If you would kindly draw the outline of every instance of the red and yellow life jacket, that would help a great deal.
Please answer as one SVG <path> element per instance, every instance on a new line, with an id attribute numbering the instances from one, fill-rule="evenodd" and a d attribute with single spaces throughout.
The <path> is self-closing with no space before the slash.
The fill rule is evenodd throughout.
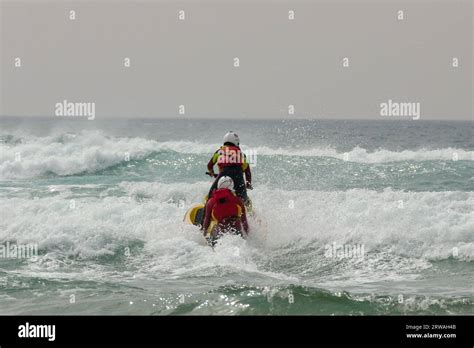
<path id="1" fill-rule="evenodd" d="M 224 145 L 215 153 L 212 159 L 212 162 L 217 164 L 220 169 L 225 167 L 232 166 L 238 166 L 242 167 L 242 171 L 246 169 L 248 165 L 245 155 L 239 147 L 231 145 Z"/>
<path id="2" fill-rule="evenodd" d="M 226 220 L 230 218 L 240 218 L 242 214 L 242 209 L 239 203 L 238 199 L 233 192 L 228 189 L 218 189 L 213 192 L 212 197 L 214 201 L 214 206 L 212 212 L 212 216 L 217 222 L 221 222 Z"/>

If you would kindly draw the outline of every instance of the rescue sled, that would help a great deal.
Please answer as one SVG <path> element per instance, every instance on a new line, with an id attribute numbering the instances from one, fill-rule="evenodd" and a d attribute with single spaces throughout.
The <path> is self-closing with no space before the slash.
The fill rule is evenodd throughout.
<path id="1" fill-rule="evenodd" d="M 194 225 L 200 227 L 204 220 L 205 208 L 205 203 L 197 203 L 190 207 L 185 214 L 183 221 L 188 224 Z M 209 245 L 214 246 L 217 240 L 221 236 L 214 237 L 210 234 L 217 222 L 215 219 L 212 219 L 210 225 L 206 231 L 205 238 Z M 247 215 L 252 216 L 252 205 L 250 199 L 246 206 Z M 231 230 L 230 233 L 234 233 Z"/>

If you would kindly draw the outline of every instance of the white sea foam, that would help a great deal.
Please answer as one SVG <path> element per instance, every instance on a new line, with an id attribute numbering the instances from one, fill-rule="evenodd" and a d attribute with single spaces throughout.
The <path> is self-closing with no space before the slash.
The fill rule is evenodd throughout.
<path id="1" fill-rule="evenodd" d="M 4 178 L 27 177 L 32 177 L 51 172 L 58 175 L 70 175 L 85 172 L 92 172 L 103 169 L 130 159 L 142 158 L 158 147 L 158 143 L 140 138 L 110 138 L 99 132 L 84 132 L 79 134 L 65 134 L 61 136 L 38 137 L 26 139 L 21 143 L 13 144 L 0 144 L 0 177 Z"/>
<path id="2" fill-rule="evenodd" d="M 339 244 L 363 244 L 367 252 L 382 249 L 394 254 L 427 259 L 443 259 L 451 257 L 467 260 L 474 259 L 474 192 L 402 192 L 388 189 L 382 192 L 358 189 L 341 192 L 295 191 L 274 190 L 264 187 L 258 187 L 251 194 L 261 223 L 252 222 L 255 232 L 250 244 L 256 243 L 271 251 L 293 243 L 302 249 L 314 242 L 321 247 L 335 242 Z M 40 248 L 82 255 L 86 257 L 111 253 L 118 247 L 136 239 L 142 240 L 168 254 L 172 250 L 177 250 L 187 243 L 199 244 L 198 232 L 194 227 L 183 225 L 182 220 L 186 207 L 201 200 L 210 183 L 204 182 L 191 185 L 182 183 L 177 184 L 139 183 L 125 182 L 119 185 L 125 197 L 107 196 L 102 198 L 76 197 L 72 194 L 45 197 L 35 200 L 16 197 L 0 200 L 0 210 L 9 212 L 1 217 L 0 240 L 14 240 L 20 243 L 39 243 Z M 181 199 L 185 204 L 184 208 L 178 203 Z M 71 209 L 71 198 L 76 201 Z"/>

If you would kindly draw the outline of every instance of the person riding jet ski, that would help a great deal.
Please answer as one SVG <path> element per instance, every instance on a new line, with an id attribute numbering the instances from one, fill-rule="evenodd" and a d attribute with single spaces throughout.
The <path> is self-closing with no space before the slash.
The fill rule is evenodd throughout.
<path id="1" fill-rule="evenodd" d="M 234 189 L 237 196 L 242 199 L 245 204 L 249 203 L 249 199 L 247 195 L 247 189 L 252 189 L 252 180 L 250 168 L 245 155 L 239 147 L 240 143 L 238 135 L 231 131 L 224 135 L 223 144 L 213 155 L 207 166 L 209 175 L 216 176 L 216 180 L 214 182 L 208 194 L 208 198 L 212 197 L 214 191 L 217 187 L 218 181 L 221 177 L 226 176 L 230 177 L 234 183 Z M 219 171 L 217 177 L 214 173 L 214 165 L 217 164 Z M 245 182 L 244 179 L 244 172 L 245 174 Z"/>
<path id="2" fill-rule="evenodd" d="M 235 193 L 231 191 L 234 187 L 233 179 L 227 176 L 223 176 L 218 179 L 217 188 L 207 202 L 205 209 L 204 221 L 202 228 L 206 237 L 212 242 L 224 233 L 232 233 L 241 235 L 244 237 L 248 236 L 249 228 L 246 216 L 246 211 L 245 206 L 241 199 L 237 197 Z"/>

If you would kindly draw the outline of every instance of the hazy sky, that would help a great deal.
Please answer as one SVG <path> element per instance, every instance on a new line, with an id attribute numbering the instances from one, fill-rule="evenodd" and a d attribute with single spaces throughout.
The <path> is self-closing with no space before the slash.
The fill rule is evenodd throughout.
<path id="1" fill-rule="evenodd" d="M 185 105 L 185 117 L 257 117 L 371 118 L 380 119 L 380 104 L 390 99 L 397 102 L 420 102 L 421 119 L 472 119 L 473 44 L 472 1 L 431 1 L 421 0 L 399 1 L 204 1 L 120 1 L 1 1 L 1 86 L 0 115 L 54 115 L 56 102 L 95 102 L 96 118 L 116 116 L 139 117 L 179 117 L 178 106 Z M 288 116 L 288 105 L 295 105 L 295 115 Z M 179 10 L 185 10 L 185 21 L 178 20 Z M 398 10 L 404 10 L 404 20 L 398 20 Z M 76 20 L 70 20 L 70 9 L 76 12 Z M 124 67 L 125 57 L 130 58 L 131 67 Z M 288 18 L 290 9 L 295 11 L 294 21 Z M 349 58 L 349 67 L 343 67 L 344 57 Z M 240 61 L 240 67 L 233 67 L 236 56 Z M 459 66 L 453 68 L 453 58 L 458 58 Z M 16 58 L 21 58 L 21 67 L 15 67 Z"/>

